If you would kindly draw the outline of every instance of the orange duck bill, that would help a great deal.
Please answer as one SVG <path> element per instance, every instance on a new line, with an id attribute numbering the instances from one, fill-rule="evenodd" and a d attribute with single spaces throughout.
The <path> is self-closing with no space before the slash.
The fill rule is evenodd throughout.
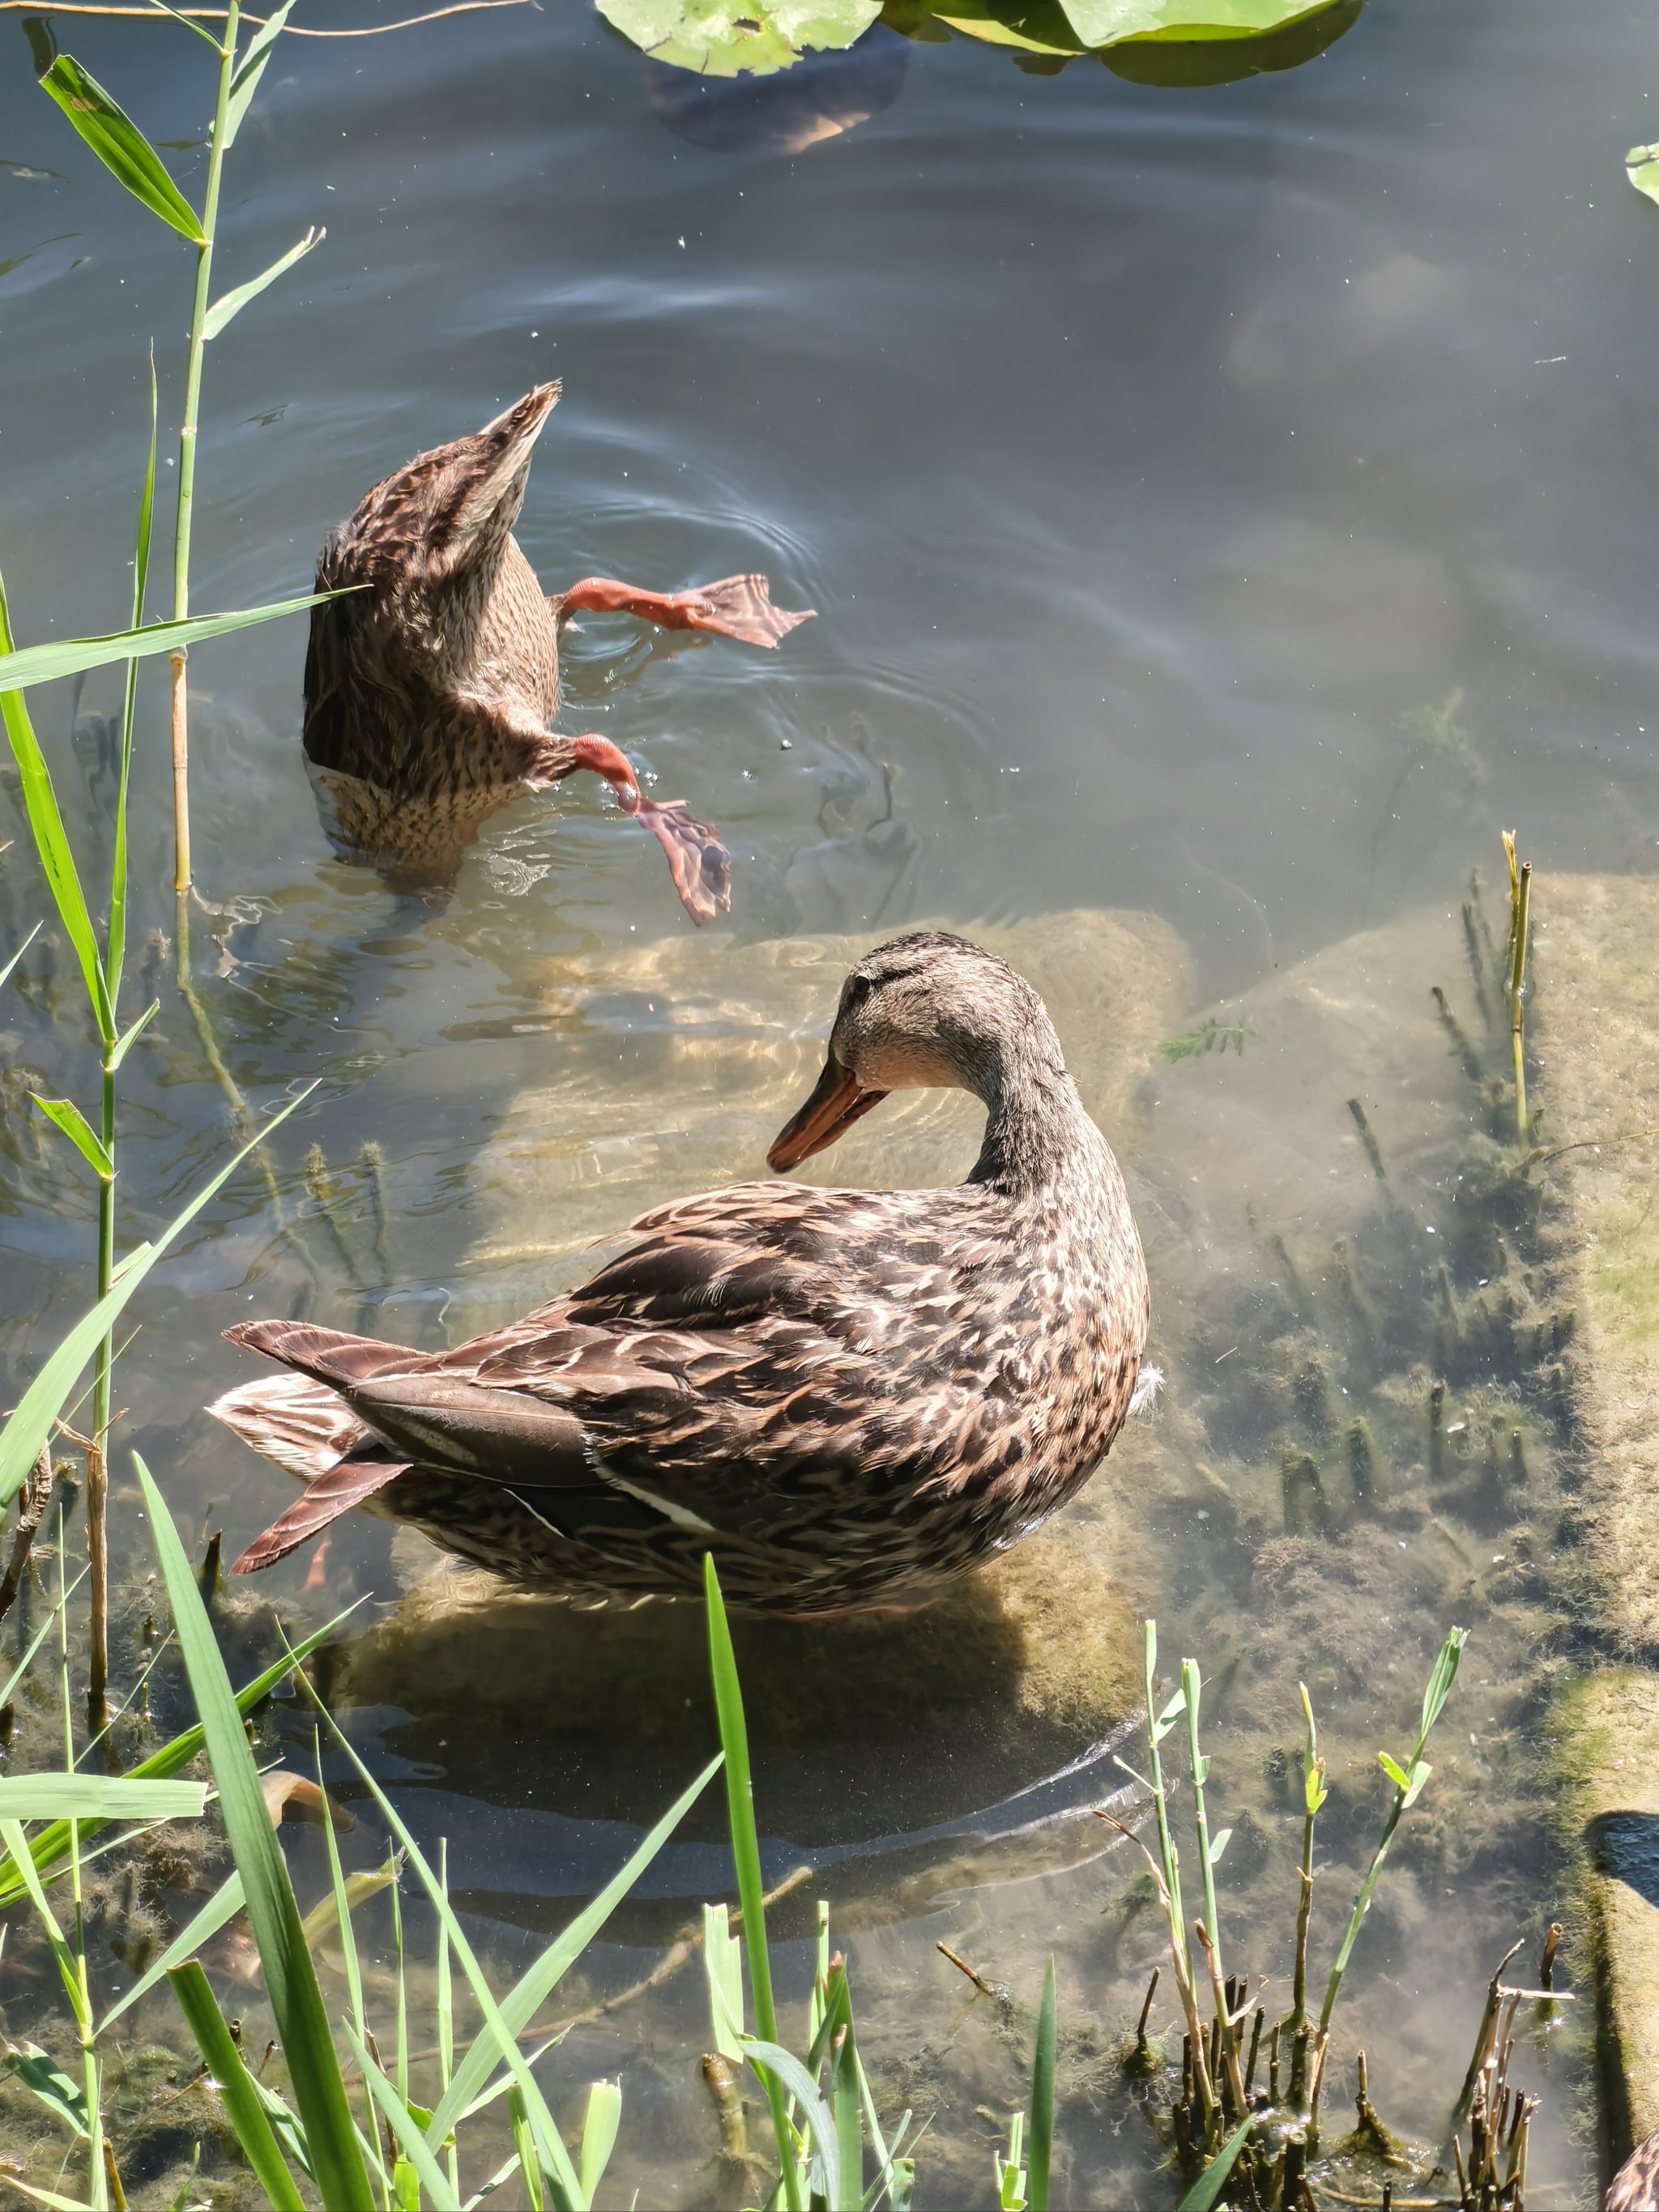
<path id="1" fill-rule="evenodd" d="M 863 1088 L 854 1075 L 840 1062 L 832 1049 L 828 1054 L 823 1070 L 810 1097 L 780 1132 L 766 1158 L 774 1171 L 786 1172 L 834 1144 L 847 1129 L 889 1095 L 885 1091 Z"/>

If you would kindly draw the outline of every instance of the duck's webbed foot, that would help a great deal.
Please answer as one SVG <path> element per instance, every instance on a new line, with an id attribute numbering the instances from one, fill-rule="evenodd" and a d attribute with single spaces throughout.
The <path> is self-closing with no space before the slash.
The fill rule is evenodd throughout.
<path id="1" fill-rule="evenodd" d="M 626 612 L 663 627 L 695 629 L 727 635 L 759 646 L 773 647 L 793 628 L 813 617 L 814 611 L 787 611 L 772 605 L 768 580 L 758 574 L 730 577 L 703 586 L 672 593 L 647 592 L 613 579 L 590 576 L 553 599 L 556 614 L 560 620 L 578 611 Z"/>
<path id="2" fill-rule="evenodd" d="M 706 924 L 730 908 L 730 858 L 715 830 L 692 817 L 684 801 L 657 802 L 642 794 L 628 759 L 611 740 L 588 734 L 572 740 L 575 768 L 592 769 L 613 785 L 624 811 L 635 816 L 656 836 L 665 850 L 677 891 L 694 923 Z"/>

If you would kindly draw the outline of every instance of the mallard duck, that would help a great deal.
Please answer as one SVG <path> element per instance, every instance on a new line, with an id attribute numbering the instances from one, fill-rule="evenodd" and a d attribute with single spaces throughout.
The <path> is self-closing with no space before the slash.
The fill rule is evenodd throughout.
<path id="1" fill-rule="evenodd" d="M 319 592 L 359 586 L 314 610 L 305 676 L 304 744 L 327 830 L 337 847 L 413 880 L 449 877 L 484 820 L 511 801 L 589 769 L 614 786 L 623 806 L 659 837 L 686 911 L 700 924 L 729 907 L 729 861 L 715 832 L 678 803 L 645 799 L 626 757 L 609 738 L 556 734 L 559 631 L 580 610 L 629 612 L 660 625 L 716 632 L 770 647 L 811 614 L 775 608 L 763 576 L 736 576 L 694 590 L 659 594 L 595 575 L 547 597 L 512 533 L 523 501 L 533 447 L 561 392 L 558 382 L 538 386 L 477 433 L 422 454 L 374 487 L 324 545 L 316 572 Z"/>
<path id="2" fill-rule="evenodd" d="M 265 1567 L 363 1501 L 519 1584 L 600 1599 L 696 1594 L 708 1550 L 734 1604 L 791 1616 L 915 1602 L 1035 1528 L 1077 1492 L 1111 1445 L 1134 1397 L 1148 1320 L 1148 1279 L 1125 1187 L 1111 1149 L 1083 1107 L 1042 999 L 1006 963 L 960 936 L 927 931 L 899 937 L 863 957 L 845 980 L 817 1086 L 773 1142 L 768 1164 L 784 1172 L 825 1149 L 891 1091 L 937 1085 L 967 1089 L 988 1110 L 982 1147 L 968 1180 L 954 1188 L 884 1191 L 752 1182 L 672 1203 L 634 1223 L 635 1242 L 574 1292 L 459 1349 L 434 1356 L 295 1321 L 252 1321 L 226 1334 L 295 1371 L 234 1389 L 210 1409 L 255 1448 L 307 1482 L 307 1492 L 240 1555 L 237 1571 Z"/>

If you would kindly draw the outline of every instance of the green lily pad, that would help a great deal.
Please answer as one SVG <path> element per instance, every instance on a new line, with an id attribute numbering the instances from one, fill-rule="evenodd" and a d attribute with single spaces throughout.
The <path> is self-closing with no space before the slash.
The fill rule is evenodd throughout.
<path id="1" fill-rule="evenodd" d="M 1322 12 L 1328 0 L 1063 0 L 1066 15 L 1085 46 L 1097 50 L 1131 38 L 1178 41 L 1239 39 L 1276 31 L 1308 15 Z"/>
<path id="2" fill-rule="evenodd" d="M 1079 36 L 1060 0 L 940 0 L 926 12 L 952 32 L 1020 52 L 1045 56 L 1073 57 L 1089 51 L 1088 44 Z"/>
<path id="3" fill-rule="evenodd" d="M 1634 147 L 1625 156 L 1630 182 L 1638 191 L 1659 203 L 1659 144 Z"/>
<path id="4" fill-rule="evenodd" d="M 597 0 L 600 13 L 625 37 L 658 61 L 708 76 L 769 75 L 792 66 L 805 51 L 840 51 L 850 46 L 881 14 L 881 0 Z"/>
<path id="5" fill-rule="evenodd" d="M 1314 58 L 1352 27 L 1363 11 L 1364 0 L 1328 0 L 1278 28 L 1243 37 L 1164 33 L 1159 37 L 1125 40 L 1107 49 L 1099 58 L 1110 71 L 1133 82 L 1171 88 L 1211 86 L 1235 82 L 1259 74 L 1291 69 Z"/>

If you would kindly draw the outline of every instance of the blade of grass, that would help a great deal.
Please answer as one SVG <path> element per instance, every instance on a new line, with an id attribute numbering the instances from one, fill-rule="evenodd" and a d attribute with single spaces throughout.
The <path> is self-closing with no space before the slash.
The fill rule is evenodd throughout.
<path id="1" fill-rule="evenodd" d="M 18 1820 L 158 1820 L 202 1816 L 208 1790 L 205 1784 L 185 1781 L 149 1780 L 77 1772 L 38 1772 L 0 1778 L 0 1817 Z"/>
<path id="2" fill-rule="evenodd" d="M 305 2212 L 304 2202 L 279 2148 L 264 2106 L 226 2024 L 200 1962 L 192 1960 L 171 1968 L 169 1978 L 184 2014 L 218 2091 L 241 2149 L 275 2212 Z"/>
<path id="3" fill-rule="evenodd" d="M 386 2118 L 405 2157 L 409 2160 L 437 2212 L 459 2212 L 459 2199 L 433 2153 L 428 2137 L 370 2052 L 364 2039 L 347 2022 L 344 2031 L 356 2057 L 373 2101 Z"/>
<path id="4" fill-rule="evenodd" d="M 563 1931 L 499 2002 L 499 2016 L 513 2036 L 522 2033 L 554 1987 L 584 1950 L 655 1856 L 721 1766 L 718 1756 L 706 1766 L 651 1830 L 613 1878 Z M 435 2111 L 433 2124 L 440 2140 L 449 2134 L 488 2080 L 494 2064 L 486 2039 L 478 2039 L 465 2054 Z M 440 1914 L 447 1925 L 449 1917 L 447 1888 L 441 1885 Z"/>
<path id="5" fill-rule="evenodd" d="M 109 1005 L 94 927 L 46 760 L 22 697 L 4 672 L 20 656 L 15 653 L 3 577 L 0 577 L 0 712 L 21 775 L 25 808 L 40 861 L 61 921 L 74 949 L 100 1036 L 107 1040 L 114 1035 L 113 1013 Z"/>
<path id="6" fill-rule="evenodd" d="M 579 2152 L 579 2178 L 584 2203 L 590 2203 L 608 2166 L 619 2131 L 622 2102 L 620 2084 L 602 2080 L 591 2085 Z"/>
<path id="7" fill-rule="evenodd" d="M 14 649 L 9 626 L 0 637 L 0 695 L 131 659 L 167 653 L 311 608 L 344 593 L 335 592 L 302 595 L 252 609 L 137 625 L 127 630 Z"/>
<path id="8" fill-rule="evenodd" d="M 488 2033 L 511 2073 L 521 2097 L 525 2119 L 553 2185 L 571 2204 L 580 2204 L 579 2179 L 546 2101 L 517 2043 L 516 2032 L 505 2020 L 467 1936 L 411 1832 L 349 1739 L 325 1712 L 337 1741 L 362 1778 L 398 1839 L 432 1903 L 444 1920 L 454 1953 L 471 1986 Z M 449 2132 L 449 2123 L 434 2112 L 431 2125 L 438 2141 Z M 488 2058 L 483 2071 L 493 2070 Z"/>
<path id="9" fill-rule="evenodd" d="M 741 1687 L 713 1553 L 704 1555 L 704 1575 L 711 1669 L 726 1771 L 728 1821 L 758 2040 L 775 2045 L 777 2028 L 764 1907 L 764 1887 L 754 1811 L 752 1783 Z M 799 2180 L 781 2087 L 777 2079 L 761 2070 L 773 2122 L 786 2202 L 791 2212 L 801 2212 Z"/>
<path id="10" fill-rule="evenodd" d="M 343 1960 L 351 2025 L 355 2029 L 354 2045 L 368 2035 L 361 1968 L 351 1911 L 351 1903 L 339 1853 L 335 1826 L 323 1780 L 319 1736 L 313 1746 L 330 1871 L 333 1911 Z M 375 2123 L 372 2093 L 365 2087 L 367 2138 L 375 2148 L 374 2164 L 388 2212 L 392 2201 L 391 2182 L 380 2155 L 380 2136 Z M 309 1948 L 312 1937 L 309 1915 L 301 1924 L 301 1936 Z"/>
<path id="11" fill-rule="evenodd" d="M 180 1649 L 198 1705 L 228 1836 L 246 1893 L 247 1908 L 320 2194 L 331 2212 L 373 2212 L 374 2201 L 353 2129 L 345 2089 L 283 1856 L 265 1808 L 257 1769 L 196 1579 L 168 1510 L 142 1457 L 134 1454 L 134 1465 L 152 1522 L 153 1540 L 172 1605 Z"/>
<path id="12" fill-rule="evenodd" d="M 216 137 L 222 151 L 228 154 L 269 60 L 272 49 L 287 21 L 294 0 L 286 0 L 260 25 L 233 70 L 222 131 L 216 126 Z"/>
<path id="13" fill-rule="evenodd" d="M 139 2002 L 177 1966 L 191 1957 L 241 1909 L 244 1900 L 241 1876 L 234 1870 L 214 1894 L 191 1918 L 127 1992 L 115 2002 L 105 2015 L 97 2033 L 101 2036 L 117 2019 Z"/>
<path id="14" fill-rule="evenodd" d="M 42 924 L 37 921 L 12 956 L 0 969 L 0 988 L 4 985 L 40 933 Z"/>
<path id="15" fill-rule="evenodd" d="M 210 307 L 204 319 L 202 335 L 204 343 L 216 338 L 246 305 L 327 236 L 325 228 L 312 227 L 295 245 L 256 277 L 227 293 Z"/>
<path id="16" fill-rule="evenodd" d="M 125 963 L 128 868 L 128 812 L 137 685 L 137 660 L 127 661 L 120 739 L 106 954 L 106 981 L 112 1012 L 116 1008 Z M 149 434 L 135 539 L 134 583 L 131 607 L 131 628 L 142 626 L 151 549 L 157 435 L 157 390 L 153 345 L 149 356 Z M 136 1032 L 130 1032 L 106 1058 L 111 1073 L 118 1066 Z"/>
<path id="17" fill-rule="evenodd" d="M 52 1099 L 30 1092 L 32 1102 L 75 1146 L 100 1179 L 106 1182 L 113 1180 L 116 1167 L 105 1144 L 72 1101 L 65 1098 Z"/>
<path id="18" fill-rule="evenodd" d="M 307 1656 L 330 1638 L 355 1607 L 348 1607 L 324 1627 L 307 1637 L 287 1655 L 236 1693 L 238 1713 L 246 1716 Z M 204 1749 L 204 1732 L 198 1725 L 183 1732 L 129 1771 L 131 1779 L 167 1778 L 191 1763 Z M 33 1838 L 30 1856 L 34 1869 L 43 1877 L 53 1872 L 68 1854 L 70 1841 L 69 1823 L 57 1821 Z M 26 1893 L 26 1880 L 7 1858 L 0 1856 L 0 1911 L 8 1908 Z M 79 1827 L 83 1843 L 103 1825 L 94 1821 L 82 1821 Z M 50 1620 L 35 1641 L 35 1649 L 51 1625 Z"/>
<path id="19" fill-rule="evenodd" d="M 799 2103 L 811 2139 L 817 2172 L 810 2185 L 811 2194 L 836 2205 L 840 2193 L 839 2144 L 834 2120 L 814 2078 L 799 2059 L 786 2048 L 767 2039 L 744 2038 L 744 2054 L 763 2082 L 775 2082 Z"/>
<path id="20" fill-rule="evenodd" d="M 9 1504 L 26 1480 L 81 1371 L 146 1275 L 186 1226 L 200 1213 L 250 1153 L 303 1103 L 316 1086 L 313 1082 L 270 1119 L 261 1129 L 167 1225 L 155 1242 L 129 1255 L 113 1285 L 49 1357 L 0 1432 L 0 1510 Z"/>
<path id="21" fill-rule="evenodd" d="M 1027 2199 L 1030 2212 L 1048 2212 L 1053 2138 L 1057 1999 L 1054 1958 L 1048 1954 L 1036 2039 L 1028 2112 Z"/>
<path id="22" fill-rule="evenodd" d="M 111 95 L 73 58 L 59 54 L 40 80 L 42 88 L 59 106 L 76 131 L 118 182 L 163 222 L 198 246 L 206 236 L 195 212 L 172 179 L 154 149 Z"/>
<path id="23" fill-rule="evenodd" d="M 1247 2115 L 1180 2202 L 1177 2212 L 1212 2212 L 1220 2196 L 1227 2179 L 1255 2124 L 1255 2115 Z"/>
<path id="24" fill-rule="evenodd" d="M 43 2048 L 28 2041 L 8 2049 L 0 2063 L 76 2135 L 84 2139 L 89 2136 L 85 2092 Z"/>

